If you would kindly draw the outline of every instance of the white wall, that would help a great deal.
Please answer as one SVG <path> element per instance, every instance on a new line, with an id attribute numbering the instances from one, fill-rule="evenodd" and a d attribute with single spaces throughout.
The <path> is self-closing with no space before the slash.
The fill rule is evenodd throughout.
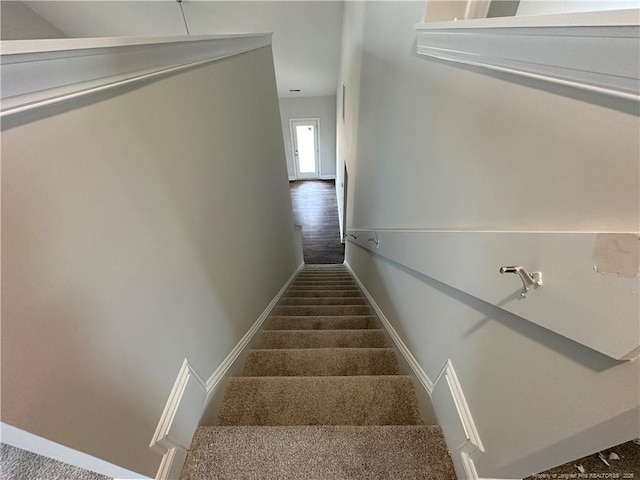
<path id="1" fill-rule="evenodd" d="M 560 0 L 556 1 L 552 0 L 547 0 L 543 1 L 537 0 L 521 0 L 515 15 L 520 16 L 555 14 L 578 12 L 585 12 L 611 10 L 640 8 L 640 0 Z"/>
<path id="2" fill-rule="evenodd" d="M 330 179 L 335 178 L 336 172 L 336 96 L 325 96 L 322 97 L 279 98 L 280 109 L 288 172 L 289 178 L 294 179 L 296 175 L 294 160 L 292 141 L 290 132 L 289 119 L 298 118 L 320 118 L 320 159 L 319 164 L 320 172 L 320 178 Z"/>
<path id="3" fill-rule="evenodd" d="M 66 35 L 47 21 L 38 15 L 22 2 L 14 1 L 3 1 L 0 4 L 0 38 L 4 40 L 39 39 L 64 38 Z"/>
<path id="4" fill-rule="evenodd" d="M 472 70 L 416 56 L 414 25 L 424 19 L 425 5 L 420 2 L 348 2 L 345 8 L 343 60 L 338 84 L 348 84 L 346 125 L 338 121 L 338 173 L 346 160 L 350 173 L 347 227 L 366 229 L 403 229 L 473 231 L 503 231 L 638 232 L 640 135 L 638 117 L 593 104 L 511 82 Z M 486 451 L 474 461 L 481 477 L 520 478 L 638 435 L 639 362 L 618 362 L 458 290 L 348 243 L 347 260 L 372 294 L 430 378 L 434 379 L 448 358 L 452 360 Z M 459 275 L 475 275 L 472 267 Z"/>
<path id="5" fill-rule="evenodd" d="M 2 132 L 2 422 L 153 478 L 161 458 L 148 447 L 184 358 L 206 380 L 256 320 L 296 268 L 296 252 L 271 49 L 265 48 L 218 61 L 135 89 L 126 89 L 84 105 L 43 118 L 31 118 Z M 247 143 L 246 131 L 256 133 Z"/>
<path id="6" fill-rule="evenodd" d="M 345 224 L 344 217 L 347 216 L 347 225 L 352 225 L 353 211 L 353 201 L 344 202 L 344 177 L 345 165 L 349 176 L 349 183 L 354 186 L 357 176 L 356 164 L 358 157 L 357 133 L 359 124 L 359 105 L 363 47 L 364 11 L 363 2 L 345 2 L 344 13 L 340 67 L 337 88 L 338 92 L 336 102 L 337 120 L 336 143 L 336 189 L 341 238 L 345 238 L 343 228 Z M 343 116 L 343 101 L 344 103 L 344 119 Z"/>

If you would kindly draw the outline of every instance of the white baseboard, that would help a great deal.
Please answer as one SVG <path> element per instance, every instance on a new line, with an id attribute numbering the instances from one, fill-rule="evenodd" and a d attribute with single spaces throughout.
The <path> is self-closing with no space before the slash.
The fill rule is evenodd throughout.
<path id="1" fill-rule="evenodd" d="M 150 480 L 149 477 L 142 475 L 100 459 L 84 453 L 46 439 L 4 423 L 0 423 L 0 441 L 11 446 L 24 450 L 71 465 L 116 479 L 145 479 Z"/>
<path id="2" fill-rule="evenodd" d="M 476 458 L 484 449 L 461 386 L 450 358 L 445 364 L 434 383 L 432 394 L 432 400 L 436 411 L 442 423 L 449 428 L 443 429 L 448 446 L 453 455 L 463 452 L 470 458 Z"/>
<path id="3" fill-rule="evenodd" d="M 459 452 L 458 454 L 452 455 L 453 465 L 454 463 L 454 469 L 458 480 L 480 480 L 479 478 L 472 459 L 464 452 Z"/>
<path id="4" fill-rule="evenodd" d="M 345 265 L 354 278 L 356 282 L 375 311 L 382 324 L 389 334 L 397 348 L 400 352 L 410 367 L 416 377 L 430 397 L 433 390 L 433 383 L 412 354 L 409 349 L 400 337 L 364 285 L 345 259 Z"/>
<path id="5" fill-rule="evenodd" d="M 458 480 L 481 480 L 478 476 L 473 462 L 484 450 L 483 446 L 463 393 L 462 387 L 455 372 L 452 362 L 449 358 L 433 383 L 400 337 L 357 275 L 345 260 L 346 266 L 376 313 L 380 321 L 398 350 L 406 361 L 414 376 L 429 396 L 435 412 L 435 416 L 442 428 L 448 448 L 452 456 Z"/>
<path id="6" fill-rule="evenodd" d="M 305 178 L 299 179 L 294 176 L 289 176 L 289 181 L 304 180 L 333 180 L 337 179 L 335 174 L 332 175 L 320 175 L 316 178 L 303 179 Z"/>
<path id="7" fill-rule="evenodd" d="M 204 382 L 201 376 L 196 372 L 186 358 L 183 362 L 149 447 L 164 455 L 155 480 L 166 480 L 179 477 L 190 445 L 201 418 L 210 400 L 224 382 L 233 366 L 251 341 L 298 273 L 303 268 L 304 264 L 300 264 L 255 322 L 208 379 Z"/>
<path id="8" fill-rule="evenodd" d="M 180 478 L 182 469 L 186 459 L 188 451 L 180 447 L 174 447 L 169 449 L 163 457 L 157 474 L 156 479 L 168 480 L 171 479 L 176 479 Z"/>

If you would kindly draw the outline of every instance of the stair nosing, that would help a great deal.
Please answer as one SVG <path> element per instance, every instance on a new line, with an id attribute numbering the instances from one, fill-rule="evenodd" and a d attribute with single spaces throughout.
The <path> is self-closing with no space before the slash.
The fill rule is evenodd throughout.
<path id="1" fill-rule="evenodd" d="M 383 351 L 381 350 L 388 351 L 395 353 L 394 349 L 390 347 L 312 347 L 308 348 L 283 348 L 263 349 L 265 348 L 250 349 L 249 352 L 258 352 L 293 351 L 302 351 L 309 352 L 315 350 L 334 350 L 347 351 L 351 350 L 356 351 L 370 350 Z"/>
<path id="2" fill-rule="evenodd" d="M 245 381 L 254 381 L 258 380 L 263 381 L 269 380 L 294 381 L 304 379 L 311 380 L 326 379 L 332 379 L 329 381 L 336 381 L 340 379 L 359 379 L 372 378 L 390 380 L 394 379 L 398 380 L 402 379 L 412 382 L 411 375 L 391 374 L 393 375 L 335 375 L 301 376 L 297 375 L 293 376 L 236 376 L 230 377 L 229 381 L 236 381 L 240 380 Z"/>
<path id="3" fill-rule="evenodd" d="M 261 332 L 271 332 L 278 331 L 295 332 L 312 333 L 316 333 L 323 332 L 321 333 L 332 332 L 384 332 L 384 329 L 333 329 L 317 330 L 299 329 L 295 330 L 264 330 Z"/>

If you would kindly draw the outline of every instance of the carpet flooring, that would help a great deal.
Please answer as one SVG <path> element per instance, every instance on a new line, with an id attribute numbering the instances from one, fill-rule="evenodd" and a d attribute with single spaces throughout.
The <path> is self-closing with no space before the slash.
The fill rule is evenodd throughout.
<path id="1" fill-rule="evenodd" d="M 302 238 L 304 259 L 306 264 L 341 264 L 344 260 L 344 244 L 341 244 L 336 195 L 335 180 L 307 180 L 290 182 L 290 190 L 293 207 L 295 223 L 302 226 Z"/>
<path id="2" fill-rule="evenodd" d="M 86 470 L 42 456 L 5 444 L 0 444 L 0 480 L 111 480 L 110 478 L 100 474 Z"/>
<path id="3" fill-rule="evenodd" d="M 302 270 L 273 311 L 254 350 L 249 351 L 242 376 L 232 378 L 227 385 L 217 419 L 217 425 L 198 427 L 180 480 L 230 479 L 416 479 L 455 480 L 453 466 L 440 427 L 436 425 L 424 425 L 412 380 L 401 374 L 394 350 L 389 348 L 374 312 L 344 266 L 307 266 Z"/>
<path id="4" fill-rule="evenodd" d="M 526 478 L 523 480 L 539 480 L 556 478 L 577 479 L 599 478 L 624 479 L 640 479 L 640 439 L 638 439 L 590 455 Z M 598 453 L 602 454 L 608 465 L 599 457 Z M 579 466 L 585 470 L 581 473 Z M 614 458 L 609 457 L 613 452 Z"/>

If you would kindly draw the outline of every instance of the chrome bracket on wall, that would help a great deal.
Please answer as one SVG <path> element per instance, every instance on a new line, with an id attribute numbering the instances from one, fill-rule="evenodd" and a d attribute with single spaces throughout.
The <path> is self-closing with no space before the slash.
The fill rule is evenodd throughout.
<path id="1" fill-rule="evenodd" d="M 499 271 L 501 274 L 508 273 L 513 273 L 518 275 L 521 279 L 523 283 L 523 290 L 521 293 L 521 297 L 526 297 L 527 293 L 531 288 L 543 285 L 542 278 L 542 272 L 535 272 L 531 273 L 527 272 L 525 268 L 520 266 L 502 266 Z"/>

